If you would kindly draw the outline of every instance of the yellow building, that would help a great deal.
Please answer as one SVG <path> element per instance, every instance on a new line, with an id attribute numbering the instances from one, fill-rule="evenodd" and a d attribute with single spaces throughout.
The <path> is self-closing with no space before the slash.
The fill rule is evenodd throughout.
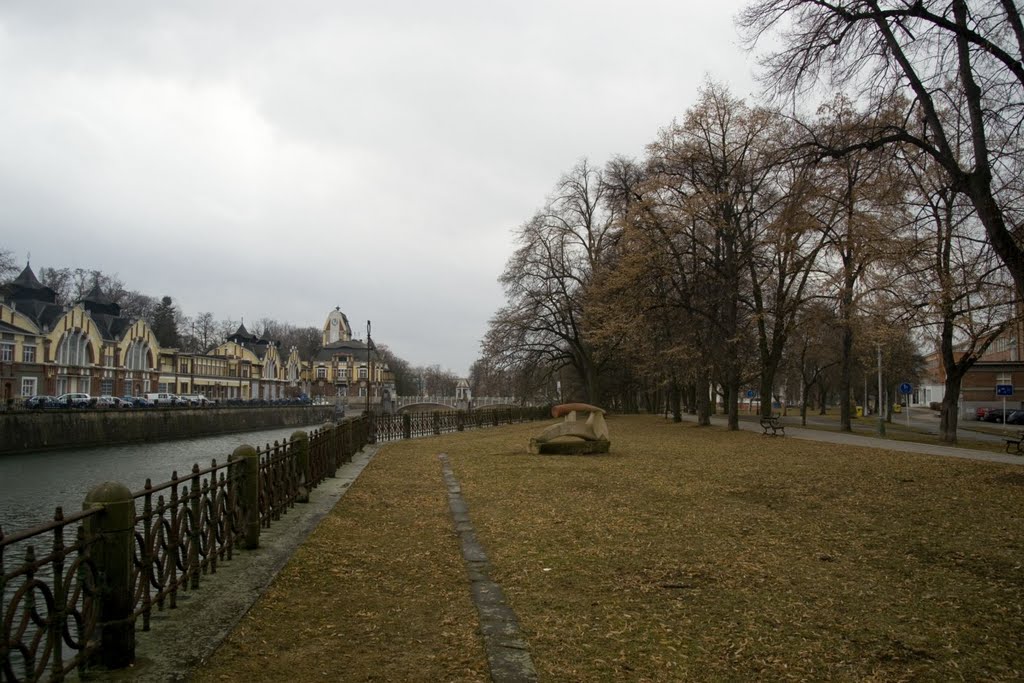
<path id="1" fill-rule="evenodd" d="M 151 390 L 156 383 L 159 346 L 149 326 L 143 321 L 131 321 L 120 316 L 120 306 L 103 296 L 97 286 L 71 307 L 57 305 L 55 292 L 39 282 L 30 267 L 26 267 L 17 278 L 2 289 L 3 301 L 0 305 L 0 385 L 4 401 L 40 394 L 58 396 L 65 393 L 88 393 L 94 395 L 137 395 Z"/>
<path id="2" fill-rule="evenodd" d="M 279 343 L 250 334 L 243 325 L 222 343 L 205 353 L 192 353 L 161 347 L 148 323 L 122 317 L 120 307 L 95 288 L 69 308 L 56 303 L 56 292 L 40 283 L 28 265 L 18 277 L 0 290 L 0 387 L 5 405 L 29 396 L 86 393 L 91 395 L 138 396 L 153 392 L 205 395 L 212 400 L 274 400 L 307 395 L 344 401 L 369 398 L 375 404 L 394 393 L 394 378 L 385 361 L 372 346 L 352 338 L 348 320 L 338 308 L 330 312 L 324 324 L 321 348 L 308 360 L 302 359 L 294 346 L 284 353 Z"/>

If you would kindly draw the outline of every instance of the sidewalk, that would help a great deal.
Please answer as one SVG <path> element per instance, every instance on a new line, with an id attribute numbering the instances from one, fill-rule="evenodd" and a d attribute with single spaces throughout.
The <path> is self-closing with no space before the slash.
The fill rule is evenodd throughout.
<path id="1" fill-rule="evenodd" d="M 833 444 L 858 446 L 884 449 L 892 451 L 942 456 L 1015 465 L 1024 465 L 1024 456 L 995 453 L 971 449 L 895 440 L 836 431 L 829 431 L 799 427 L 784 419 L 787 437 Z M 757 433 L 762 431 L 757 421 L 740 417 L 740 429 Z M 727 418 L 714 415 L 711 419 L 712 425 L 723 428 L 727 427 Z M 696 415 L 683 414 L 684 421 L 696 422 Z"/>

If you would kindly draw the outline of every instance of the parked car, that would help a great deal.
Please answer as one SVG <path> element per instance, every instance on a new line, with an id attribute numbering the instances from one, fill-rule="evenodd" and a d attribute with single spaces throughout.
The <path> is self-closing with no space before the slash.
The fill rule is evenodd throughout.
<path id="1" fill-rule="evenodd" d="M 152 393 L 146 394 L 146 398 L 155 406 L 168 406 L 181 405 L 183 404 L 179 398 L 174 394 L 160 392 L 162 393 Z"/>
<path id="2" fill-rule="evenodd" d="M 1005 409 L 989 408 L 982 419 L 987 422 L 1003 423 L 1005 418 L 1013 411 L 1008 409 L 1004 410 Z"/>
<path id="3" fill-rule="evenodd" d="M 148 408 L 154 405 L 148 398 L 141 396 L 132 397 L 126 396 L 121 398 L 126 401 L 131 401 L 134 405 L 135 408 Z"/>
<path id="4" fill-rule="evenodd" d="M 977 407 L 976 410 L 976 419 L 980 421 L 985 419 L 986 414 L 989 410 L 993 410 L 992 408 L 984 407 Z"/>
<path id="5" fill-rule="evenodd" d="M 95 398 L 92 403 L 92 406 L 96 408 L 112 408 L 116 407 L 114 397 L 109 395 L 102 395 Z"/>
<path id="6" fill-rule="evenodd" d="M 58 406 L 56 397 L 44 395 L 35 395 L 25 400 L 24 405 L 26 409 L 39 409 L 52 408 Z"/>
<path id="7" fill-rule="evenodd" d="M 58 406 L 62 407 L 77 408 L 88 408 L 92 402 L 91 396 L 86 393 L 67 393 L 61 395 L 56 399 Z"/>
<path id="8" fill-rule="evenodd" d="M 1024 425 L 1024 410 L 1014 410 L 1009 412 L 1005 419 L 1005 424 Z"/>
<path id="9" fill-rule="evenodd" d="M 204 394 L 188 394 L 181 397 L 185 399 L 192 405 L 198 407 L 202 407 L 216 405 L 217 401 L 212 399 L 208 399 Z"/>
<path id="10" fill-rule="evenodd" d="M 135 405 L 133 398 L 117 397 L 112 398 L 114 404 L 113 408 L 114 407 L 118 409 L 134 409 Z"/>

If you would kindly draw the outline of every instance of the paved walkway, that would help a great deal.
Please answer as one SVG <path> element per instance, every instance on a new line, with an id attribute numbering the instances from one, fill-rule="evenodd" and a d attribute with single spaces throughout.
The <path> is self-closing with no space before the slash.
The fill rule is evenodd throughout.
<path id="1" fill-rule="evenodd" d="M 955 447 L 895 440 L 841 432 L 802 428 L 784 421 L 786 437 L 829 443 L 878 448 L 894 451 L 934 455 L 1018 465 L 1024 465 L 1024 456 Z M 756 419 L 740 419 L 740 430 L 760 433 L 762 430 Z M 720 416 L 715 416 L 710 420 L 714 426 L 727 427 L 727 418 Z M 696 422 L 696 415 L 683 415 L 684 421 Z"/>

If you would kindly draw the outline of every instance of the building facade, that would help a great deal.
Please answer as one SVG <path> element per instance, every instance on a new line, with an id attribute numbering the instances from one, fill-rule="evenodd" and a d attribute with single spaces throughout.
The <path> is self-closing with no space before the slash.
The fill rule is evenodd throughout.
<path id="1" fill-rule="evenodd" d="M 253 335 L 243 326 L 217 346 L 199 354 L 161 346 L 146 321 L 122 317 L 120 307 L 101 293 L 98 286 L 71 306 L 57 304 L 55 291 L 41 284 L 28 264 L 18 277 L 0 290 L 0 395 L 5 406 L 33 395 L 58 395 L 77 392 L 95 395 L 136 396 L 152 392 L 203 394 L 215 400 L 274 400 L 309 395 L 343 403 L 370 400 L 373 405 L 394 394 L 394 378 L 385 361 L 373 347 L 352 338 L 349 322 L 338 307 L 327 315 L 321 345 L 311 358 L 302 359 L 297 348 L 283 349 L 279 342 Z"/>

